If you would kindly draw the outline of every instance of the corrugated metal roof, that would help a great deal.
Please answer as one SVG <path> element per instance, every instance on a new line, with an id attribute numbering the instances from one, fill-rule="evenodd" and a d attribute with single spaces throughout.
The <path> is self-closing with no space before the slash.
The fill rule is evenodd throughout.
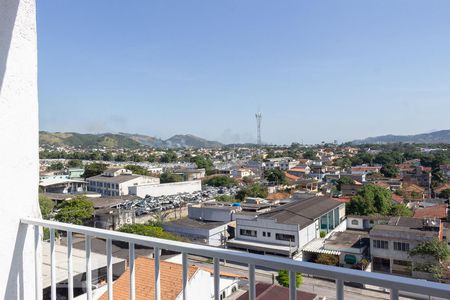
<path id="1" fill-rule="evenodd" d="M 302 251 L 307 252 L 336 255 L 340 255 L 341 253 L 340 251 L 332 250 L 328 250 L 324 249 L 324 245 L 325 239 L 315 239 L 304 247 L 302 250 Z"/>

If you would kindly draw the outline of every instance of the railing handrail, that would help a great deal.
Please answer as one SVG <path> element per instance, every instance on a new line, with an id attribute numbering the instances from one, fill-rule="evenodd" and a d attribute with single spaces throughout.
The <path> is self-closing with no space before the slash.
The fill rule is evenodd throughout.
<path id="1" fill-rule="evenodd" d="M 215 247 L 168 240 L 120 232 L 40 219 L 34 218 L 22 218 L 21 223 L 29 225 L 39 226 L 77 233 L 83 234 L 88 236 L 114 240 L 183 253 L 201 256 L 223 259 L 240 263 L 270 268 L 276 270 L 285 270 L 308 274 L 327 278 L 372 285 L 395 290 L 406 291 L 419 294 L 446 298 L 450 298 L 450 285 L 422 280 L 392 275 L 368 272 L 357 270 L 325 265 L 302 261 L 297 261 L 286 258 L 274 256 L 268 256 Z"/>

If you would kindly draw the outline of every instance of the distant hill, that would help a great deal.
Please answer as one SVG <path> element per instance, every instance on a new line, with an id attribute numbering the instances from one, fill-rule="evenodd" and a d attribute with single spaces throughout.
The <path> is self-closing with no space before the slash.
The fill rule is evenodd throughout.
<path id="1" fill-rule="evenodd" d="M 220 147 L 223 145 L 222 144 L 216 141 L 211 141 L 192 135 L 187 134 L 189 135 L 175 135 L 165 141 L 167 147 L 180 148 L 186 147 L 201 148 L 209 148 Z"/>
<path id="2" fill-rule="evenodd" d="M 154 148 L 210 148 L 223 146 L 222 144 L 215 141 L 211 141 L 192 135 L 176 135 L 166 140 L 139 134 L 120 133 L 114 134 L 110 133 L 98 134 L 84 134 L 72 132 L 57 132 L 53 133 L 44 131 L 40 131 L 40 145 L 73 146 L 85 148 L 98 148 L 102 147 L 111 148 L 130 148 L 134 149 L 146 146 Z"/>
<path id="3" fill-rule="evenodd" d="M 375 137 L 371 137 L 364 139 L 352 141 L 351 143 L 356 144 L 376 144 L 383 143 L 381 144 L 394 143 L 414 143 L 421 144 L 419 143 L 428 144 L 439 144 L 441 143 L 450 144 L 450 130 L 440 130 L 442 131 L 412 135 L 387 135 Z"/>

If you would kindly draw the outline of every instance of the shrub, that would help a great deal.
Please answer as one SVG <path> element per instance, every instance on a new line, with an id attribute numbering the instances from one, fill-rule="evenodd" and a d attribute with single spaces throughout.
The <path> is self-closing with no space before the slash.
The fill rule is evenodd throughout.
<path id="1" fill-rule="evenodd" d="M 285 287 L 289 287 L 289 272 L 286 270 L 281 270 L 277 273 L 279 274 L 276 276 L 277 281 L 280 285 Z M 296 273 L 296 287 L 298 288 L 302 283 L 303 279 L 301 273 Z"/>
<path id="2" fill-rule="evenodd" d="M 327 233 L 324 231 L 320 231 L 320 238 L 324 238 L 325 237 Z"/>
<path id="3" fill-rule="evenodd" d="M 316 263 L 333 266 L 337 266 L 339 263 L 339 259 L 337 256 L 329 254 L 319 254 L 315 261 Z"/>
<path id="4" fill-rule="evenodd" d="M 170 240 L 181 240 L 179 237 L 173 234 L 166 232 L 162 227 L 142 224 L 127 224 L 122 226 L 119 230 L 120 232 L 131 233 L 146 236 L 160 238 Z"/>

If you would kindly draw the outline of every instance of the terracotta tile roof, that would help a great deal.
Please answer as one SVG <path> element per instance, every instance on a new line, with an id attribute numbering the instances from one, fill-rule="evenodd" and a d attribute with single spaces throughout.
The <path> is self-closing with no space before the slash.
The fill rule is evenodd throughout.
<path id="1" fill-rule="evenodd" d="M 342 203 L 349 203 L 351 201 L 352 197 L 340 197 L 338 198 L 333 198 L 333 199 Z"/>
<path id="2" fill-rule="evenodd" d="M 290 194 L 288 193 L 279 192 L 277 193 L 269 194 L 266 198 L 266 200 L 279 200 L 286 199 L 290 197 Z"/>
<path id="3" fill-rule="evenodd" d="M 392 200 L 400 204 L 404 202 L 404 198 L 401 196 L 394 193 L 392 195 Z"/>
<path id="4" fill-rule="evenodd" d="M 380 181 L 376 181 L 378 182 L 374 182 L 374 185 L 388 189 L 390 189 L 390 184 L 386 182 Z"/>
<path id="5" fill-rule="evenodd" d="M 256 283 L 256 300 L 273 300 L 275 299 L 280 300 L 289 300 L 289 289 L 283 286 L 265 283 Z M 317 295 L 310 293 L 297 290 L 297 300 L 311 300 L 315 299 Z M 246 293 L 240 296 L 237 300 L 245 300 L 249 299 L 248 291 Z"/>
<path id="6" fill-rule="evenodd" d="M 447 217 L 447 213 L 448 207 L 447 209 L 447 204 L 443 204 L 441 205 L 437 205 L 429 207 L 417 209 L 414 213 L 414 218 L 434 218 L 443 219 Z"/>
<path id="7" fill-rule="evenodd" d="M 286 172 L 285 171 L 285 175 L 289 180 L 294 181 L 296 181 L 300 179 L 300 177 L 290 174 Z"/>
<path id="8" fill-rule="evenodd" d="M 425 189 L 415 184 L 408 184 L 403 187 L 403 190 L 407 192 L 417 192 L 422 193 L 426 190 Z"/>
<path id="9" fill-rule="evenodd" d="M 168 300 L 176 299 L 176 298 L 182 291 L 182 265 L 170 262 L 160 261 L 160 269 L 161 299 Z M 154 260 L 144 257 L 138 257 L 135 261 L 136 300 L 153 299 L 154 297 Z M 129 286 L 130 276 L 130 272 L 128 268 L 114 283 L 113 288 L 114 299 L 119 300 L 128 300 L 130 297 L 130 290 Z M 188 273 L 189 281 L 200 268 L 190 265 Z M 107 292 L 98 299 L 103 300 L 108 300 Z"/>
<path id="10" fill-rule="evenodd" d="M 442 185 L 439 187 L 434 189 L 435 192 L 437 193 L 441 193 L 442 191 L 446 189 L 450 189 L 450 184 L 446 183 L 447 184 Z"/>

